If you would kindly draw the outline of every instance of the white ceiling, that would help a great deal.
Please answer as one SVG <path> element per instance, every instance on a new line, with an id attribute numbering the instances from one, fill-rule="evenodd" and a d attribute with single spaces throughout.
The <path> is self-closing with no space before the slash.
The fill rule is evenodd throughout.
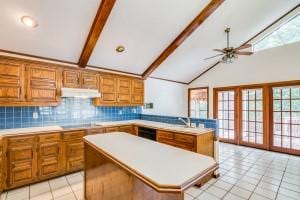
<path id="1" fill-rule="evenodd" d="M 93 52 L 88 64 L 101 67 L 133 73 L 142 74 L 150 65 L 207 4 L 211 0 L 154 0 L 150 1 L 120 0 L 115 5 Z M 16 0 L 0 0 L 0 49 L 74 62 L 78 61 L 88 34 L 101 0 L 75 0 L 28 0 L 24 1 Z M 231 27 L 231 45 L 235 47 L 240 45 L 298 4 L 300 0 L 253 0 L 249 1 L 235 0 L 226 0 L 192 35 L 167 58 L 151 76 L 184 82 L 188 82 L 215 63 L 217 59 L 203 61 L 204 58 L 214 55 L 213 48 L 224 48 L 226 44 L 226 36 L 223 31 L 227 27 Z M 19 22 L 22 15 L 29 15 L 37 19 L 39 26 L 34 29 L 27 28 Z M 119 45 L 124 45 L 126 49 L 122 54 L 116 53 L 115 48 Z"/>
<path id="2" fill-rule="evenodd" d="M 204 58 L 218 54 L 217 52 L 212 51 L 212 49 L 219 48 L 224 48 L 226 45 L 226 35 L 224 31 L 226 27 L 231 27 L 231 46 L 236 47 L 240 45 L 262 30 L 294 7 L 300 2 L 299 0 L 253 0 L 249 1 L 233 0 L 227 0 L 189 37 L 189 38 L 166 59 L 152 75 L 152 76 L 186 82 L 190 81 L 206 69 L 217 62 L 212 60 L 208 61 L 203 61 Z M 241 55 L 238 59 L 244 59 Z"/>
<path id="3" fill-rule="evenodd" d="M 153 0 L 149 1 L 126 0 L 120 0 L 122 1 L 117 1 L 112 11 L 90 59 L 88 64 L 91 65 L 103 67 L 135 73 L 142 74 L 146 69 L 161 53 L 209 2 L 209 0 Z M 126 49 L 123 53 L 116 53 L 115 48 L 119 45 L 124 45 Z"/>
<path id="4" fill-rule="evenodd" d="M 99 0 L 87 0 L 4 0 L 0 0 L 0 49 L 12 51 L 68 61 L 77 62 L 79 58 L 95 16 L 101 1 Z M 25 15 L 29 15 L 38 21 L 38 27 L 33 29 L 26 27 L 21 23 L 20 18 Z"/>

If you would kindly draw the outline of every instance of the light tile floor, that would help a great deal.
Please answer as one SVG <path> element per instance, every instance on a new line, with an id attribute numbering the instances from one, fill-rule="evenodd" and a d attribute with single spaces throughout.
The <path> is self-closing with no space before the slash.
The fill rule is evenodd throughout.
<path id="1" fill-rule="evenodd" d="M 220 170 L 221 176 L 217 179 L 212 179 L 206 184 L 200 188 L 193 187 L 187 190 L 185 194 L 185 200 L 217 200 L 221 199 L 228 200 L 243 200 L 247 199 L 254 200 L 300 200 L 300 157 L 290 155 L 271 152 L 252 148 L 220 143 Z M 73 174 L 9 191 L 1 194 L 1 200 L 81 200 L 83 199 L 83 172 L 79 172 Z"/>

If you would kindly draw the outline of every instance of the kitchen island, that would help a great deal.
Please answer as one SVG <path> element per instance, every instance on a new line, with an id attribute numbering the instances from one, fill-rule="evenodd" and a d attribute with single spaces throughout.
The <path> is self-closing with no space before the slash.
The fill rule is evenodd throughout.
<path id="1" fill-rule="evenodd" d="M 146 199 L 165 200 L 184 200 L 184 191 L 195 184 L 211 175 L 219 166 L 213 158 L 163 144 L 121 132 L 116 132 L 109 134 L 101 134 L 84 136 L 85 160 L 85 186 L 85 199 L 90 200 L 97 200 L 101 199 L 110 200 L 142 200 Z"/>

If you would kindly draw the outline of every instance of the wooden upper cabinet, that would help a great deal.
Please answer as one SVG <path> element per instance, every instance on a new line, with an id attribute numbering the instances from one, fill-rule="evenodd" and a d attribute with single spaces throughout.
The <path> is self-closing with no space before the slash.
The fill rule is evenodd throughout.
<path id="1" fill-rule="evenodd" d="M 94 103 L 96 106 L 105 105 L 114 105 L 117 101 L 117 81 L 116 76 L 103 74 L 103 75 L 100 76 L 100 87 L 101 97 L 99 98 L 94 99 Z"/>
<path id="2" fill-rule="evenodd" d="M 86 72 L 82 72 L 81 75 L 81 80 L 82 84 L 81 87 L 87 89 L 98 89 L 98 74 L 96 73 Z"/>
<path id="3" fill-rule="evenodd" d="M 31 64 L 31 65 L 27 66 L 27 82 L 28 80 L 27 87 L 27 99 L 28 101 L 39 102 L 58 102 L 59 100 L 59 79 L 59 73 L 57 68 Z"/>
<path id="4" fill-rule="evenodd" d="M 142 80 L 137 79 L 133 79 L 132 82 L 132 88 L 131 103 L 137 105 L 143 105 L 144 103 L 144 81 Z"/>
<path id="5" fill-rule="evenodd" d="M 1 59 L 0 62 L 0 102 L 17 102 L 24 101 L 25 94 L 24 81 L 24 65 L 20 62 L 15 61 L 7 59 Z"/>
<path id="6" fill-rule="evenodd" d="M 80 78 L 81 74 L 80 71 L 76 70 L 64 70 L 63 73 L 63 87 L 70 88 L 80 88 L 81 86 Z"/>
<path id="7" fill-rule="evenodd" d="M 131 80 L 130 78 L 120 77 L 118 78 L 117 79 L 117 100 L 118 104 L 124 104 L 129 105 L 131 102 Z"/>
<path id="8" fill-rule="evenodd" d="M 68 69 L 70 70 L 64 70 L 63 73 L 63 87 L 70 88 L 75 88 L 94 89 L 98 89 L 98 73 L 94 73 L 86 71 L 74 70 Z"/>

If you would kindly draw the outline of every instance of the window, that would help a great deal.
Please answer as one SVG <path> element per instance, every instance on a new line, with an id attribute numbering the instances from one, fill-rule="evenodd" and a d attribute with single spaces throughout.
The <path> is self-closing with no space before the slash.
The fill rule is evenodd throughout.
<path id="1" fill-rule="evenodd" d="M 208 88 L 206 87 L 204 88 L 192 88 L 188 90 L 189 100 L 188 104 L 189 110 L 189 117 L 196 118 L 208 118 Z"/>
<path id="2" fill-rule="evenodd" d="M 270 48 L 284 45 L 300 41 L 300 14 L 298 14 L 277 29 L 272 32 L 257 42 L 253 45 L 253 49 L 255 52 L 258 51 Z"/>
<path id="3" fill-rule="evenodd" d="M 263 144 L 263 91 L 262 87 L 257 89 L 243 89 L 242 92 L 242 141 L 245 142 L 257 144 Z"/>
<path id="4" fill-rule="evenodd" d="M 276 147 L 295 150 L 300 150 L 300 86 L 292 86 L 288 87 L 272 87 L 273 95 L 273 146 Z"/>
<path id="5" fill-rule="evenodd" d="M 235 91 L 233 90 L 230 90 L 226 91 L 218 91 L 217 94 L 217 118 L 219 121 L 219 135 L 221 139 L 230 140 L 234 140 L 235 138 Z"/>

